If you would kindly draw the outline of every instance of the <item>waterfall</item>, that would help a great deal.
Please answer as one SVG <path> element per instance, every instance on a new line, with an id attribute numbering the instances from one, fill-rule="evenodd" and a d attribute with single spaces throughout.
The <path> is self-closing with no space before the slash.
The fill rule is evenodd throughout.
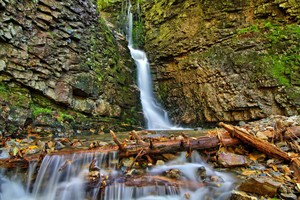
<path id="1" fill-rule="evenodd" d="M 178 129 L 169 121 L 168 114 L 161 106 L 157 101 L 154 95 L 153 91 L 151 74 L 150 67 L 146 54 L 146 53 L 140 50 L 133 48 L 133 39 L 132 35 L 133 23 L 133 18 L 132 14 L 130 10 L 132 5 L 129 3 L 127 16 L 128 18 L 128 29 L 127 33 L 128 47 L 130 50 L 131 55 L 134 60 L 137 67 L 137 72 L 138 86 L 140 91 L 140 95 L 143 112 L 147 125 L 147 129 L 155 130 Z"/>
<path id="2" fill-rule="evenodd" d="M 32 188 L 27 191 L 26 182 L 22 185 L 21 181 L 6 177 L 0 174 L 0 199 L 3 200 L 97 200 L 178 200 L 186 199 L 185 195 L 189 195 L 189 200 L 214 199 L 220 200 L 227 199 L 234 185 L 235 180 L 228 174 L 215 171 L 209 165 L 202 161 L 201 157 L 197 152 L 193 152 L 190 158 L 186 158 L 184 151 L 178 158 L 163 165 L 154 167 L 145 174 L 148 178 L 153 176 L 153 184 L 137 186 L 126 185 L 125 180 L 130 180 L 130 176 L 125 175 L 123 171 L 117 171 L 119 157 L 117 152 L 99 153 L 94 153 L 82 153 L 66 155 L 49 155 L 45 156 L 40 166 L 34 183 Z M 162 177 L 166 172 L 173 169 L 180 170 L 181 176 L 181 180 L 191 184 L 179 186 L 156 183 L 156 177 Z M 100 188 L 101 179 L 91 182 L 87 179 L 90 163 L 94 160 L 101 174 L 101 177 L 112 177 L 103 191 Z M 192 187 L 198 183 L 204 183 L 203 187 Z M 205 175 L 199 173 L 199 168 L 203 172 L 204 170 Z M 29 178 L 33 175 L 28 175 Z M 134 176 L 131 180 L 134 181 Z"/>

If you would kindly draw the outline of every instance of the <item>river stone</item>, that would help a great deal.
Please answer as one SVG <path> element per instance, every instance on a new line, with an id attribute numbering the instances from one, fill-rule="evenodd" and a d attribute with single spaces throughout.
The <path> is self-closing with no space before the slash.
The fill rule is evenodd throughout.
<path id="1" fill-rule="evenodd" d="M 282 199 L 289 200 L 297 200 L 297 196 L 296 195 L 291 193 L 292 194 L 288 194 L 282 193 L 279 195 L 284 198 Z"/>
<path id="2" fill-rule="evenodd" d="M 245 156 L 241 155 L 239 155 L 231 153 L 220 152 L 218 155 L 218 163 L 225 167 L 229 167 L 244 166 L 248 164 L 248 162 Z"/>
<path id="3" fill-rule="evenodd" d="M 280 187 L 282 183 L 277 182 L 270 178 L 266 177 L 258 177 L 254 178 L 250 178 L 242 182 L 238 189 L 245 192 L 255 193 L 255 194 L 273 196 L 277 194 L 277 191 L 279 187 Z"/>
<path id="4" fill-rule="evenodd" d="M 176 169 L 171 169 L 166 171 L 165 170 L 164 174 L 166 177 L 179 180 L 179 178 L 180 180 L 182 176 L 182 172 L 180 170 Z"/>
<path id="5" fill-rule="evenodd" d="M 233 190 L 232 193 L 231 198 L 230 196 L 230 200 L 258 200 L 258 198 L 251 196 L 245 193 L 245 192 Z"/>
<path id="6" fill-rule="evenodd" d="M 132 157 L 128 158 L 125 158 L 121 160 L 121 162 L 122 166 L 126 167 L 130 167 L 134 161 L 134 158 Z"/>

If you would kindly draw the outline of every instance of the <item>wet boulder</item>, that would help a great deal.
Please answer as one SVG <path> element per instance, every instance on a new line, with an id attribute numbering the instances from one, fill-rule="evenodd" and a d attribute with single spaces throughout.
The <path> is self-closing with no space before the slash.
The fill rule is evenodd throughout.
<path id="1" fill-rule="evenodd" d="M 229 167 L 244 166 L 248 165 L 248 161 L 245 156 L 232 153 L 226 152 L 220 152 L 218 155 L 218 163 L 223 166 L 225 167 Z"/>
<path id="2" fill-rule="evenodd" d="M 181 171 L 178 169 L 171 169 L 169 170 L 168 170 L 164 172 L 164 176 L 169 177 L 167 178 L 177 179 L 177 180 L 181 179 L 182 175 L 183 175 Z"/>
<path id="3" fill-rule="evenodd" d="M 241 185 L 237 188 L 240 190 L 246 192 L 255 193 L 255 194 L 271 196 L 271 197 L 275 195 L 276 195 L 278 190 L 281 185 L 281 183 L 277 182 L 270 178 L 266 177 L 258 177 L 254 178 L 251 178 L 247 179 L 241 183 Z"/>

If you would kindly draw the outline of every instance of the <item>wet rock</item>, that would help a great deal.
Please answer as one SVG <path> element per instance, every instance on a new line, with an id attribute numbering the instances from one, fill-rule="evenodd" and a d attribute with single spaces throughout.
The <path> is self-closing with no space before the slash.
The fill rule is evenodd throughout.
<path id="1" fill-rule="evenodd" d="M 294 194 L 289 194 L 281 193 L 280 195 L 283 199 L 288 200 L 297 200 L 297 196 Z"/>
<path id="2" fill-rule="evenodd" d="M 262 132 L 258 131 L 256 134 L 256 138 L 257 137 L 263 140 L 268 140 L 268 139 L 273 137 L 274 136 L 274 132 L 272 131 L 267 130 L 267 131 Z"/>
<path id="3" fill-rule="evenodd" d="M 175 159 L 176 157 L 176 155 L 172 154 L 162 154 L 162 155 L 165 159 L 169 161 Z"/>
<path id="4" fill-rule="evenodd" d="M 253 196 L 251 196 L 244 192 L 240 191 L 233 190 L 231 195 L 230 200 L 258 200 L 258 198 Z"/>
<path id="5" fill-rule="evenodd" d="M 266 177 L 257 177 L 255 178 L 250 178 L 242 182 L 238 189 L 245 192 L 255 193 L 255 194 L 271 196 L 271 197 L 277 194 L 277 192 L 282 183 L 277 182 L 270 178 Z"/>
<path id="6" fill-rule="evenodd" d="M 121 165 L 125 167 L 129 167 L 133 164 L 134 160 L 134 158 L 132 157 L 128 158 L 124 158 L 120 161 Z"/>
<path id="7" fill-rule="evenodd" d="M 202 166 L 197 169 L 198 180 L 201 181 L 205 180 L 206 176 L 206 170 L 204 166 Z"/>
<path id="8" fill-rule="evenodd" d="M 37 143 L 37 147 L 38 145 L 39 149 L 44 150 L 45 148 L 46 143 L 44 141 L 38 140 Z"/>
<path id="9" fill-rule="evenodd" d="M 37 146 L 29 146 L 25 151 L 24 153 L 27 155 L 35 154 L 39 152 L 40 152 L 41 149 Z"/>
<path id="10" fill-rule="evenodd" d="M 157 160 L 156 163 L 157 166 L 160 166 L 165 165 L 165 162 L 162 160 Z"/>
<path id="11" fill-rule="evenodd" d="M 242 166 L 246 166 L 248 163 L 248 161 L 245 156 L 241 155 L 234 154 L 232 153 L 220 152 L 218 155 L 218 163 L 225 167 L 231 167 Z"/>
<path id="12" fill-rule="evenodd" d="M 26 138 L 21 141 L 23 143 L 32 143 L 34 140 L 31 138 Z"/>
<path id="13" fill-rule="evenodd" d="M 99 146 L 97 142 L 95 141 L 94 141 L 90 143 L 89 147 L 90 149 L 95 148 Z"/>
<path id="14" fill-rule="evenodd" d="M 64 146 L 61 142 L 57 141 L 55 144 L 54 149 L 57 150 L 61 150 L 61 149 L 65 148 L 65 144 Z"/>
<path id="15" fill-rule="evenodd" d="M 98 144 L 100 147 L 105 146 L 109 145 L 107 144 L 109 143 L 101 141 L 99 142 L 98 143 Z"/>
<path id="16" fill-rule="evenodd" d="M 48 141 L 46 144 L 46 149 L 50 149 L 54 148 L 55 143 L 52 141 Z"/>
<path id="17" fill-rule="evenodd" d="M 181 171 L 177 169 L 171 169 L 166 171 L 165 170 L 164 174 L 166 177 L 179 180 L 180 178 L 181 180 L 182 175 L 183 175 Z"/>
<path id="18" fill-rule="evenodd" d="M 300 135 L 300 126 L 291 126 L 293 127 L 288 127 L 285 133 L 285 135 L 293 136 L 298 135 Z"/>

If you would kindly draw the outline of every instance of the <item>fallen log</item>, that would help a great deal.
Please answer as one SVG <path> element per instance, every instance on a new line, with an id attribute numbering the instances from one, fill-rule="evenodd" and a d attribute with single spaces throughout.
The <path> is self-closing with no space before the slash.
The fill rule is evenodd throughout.
<path id="1" fill-rule="evenodd" d="M 122 157 L 134 156 L 138 154 L 142 149 L 144 152 L 144 154 L 152 155 L 168 153 L 172 153 L 185 151 L 196 150 L 202 150 L 214 148 L 218 147 L 221 145 L 228 146 L 232 146 L 237 144 L 240 142 L 236 139 L 232 138 L 227 134 L 223 133 L 221 137 L 218 135 L 214 135 L 204 136 L 197 138 L 190 138 L 178 140 L 156 141 L 150 140 L 150 142 L 137 145 L 137 144 L 130 145 L 126 145 L 125 151 L 119 151 L 119 156 Z"/>
<path id="2" fill-rule="evenodd" d="M 228 131 L 235 137 L 236 137 L 241 140 L 241 141 L 254 147 L 269 156 L 282 159 L 286 161 L 290 161 L 290 158 L 287 153 L 279 149 L 279 148 L 268 142 L 255 137 L 249 133 L 249 132 L 244 129 L 237 127 L 231 125 L 225 124 L 221 122 L 221 123 L 218 124 Z"/>
<path id="3" fill-rule="evenodd" d="M 239 144 L 239 140 L 235 138 L 231 138 L 229 134 L 225 132 L 218 134 L 210 134 L 196 138 L 190 138 L 178 140 L 173 140 L 169 139 L 161 141 L 152 139 L 149 140 L 149 142 L 141 142 L 130 144 L 123 142 L 119 141 L 116 135 L 112 131 L 111 133 L 112 137 L 116 144 L 112 146 L 111 145 L 100 147 L 93 148 L 89 149 L 78 149 L 74 148 L 68 149 L 64 149 L 57 151 L 51 153 L 51 155 L 63 155 L 79 153 L 91 153 L 95 152 L 100 153 L 106 153 L 114 151 L 119 151 L 119 156 L 120 158 L 133 156 L 137 156 L 139 153 L 146 156 L 151 155 L 163 154 L 168 153 L 173 153 L 185 151 L 196 150 L 205 150 L 210 149 L 217 148 L 221 145 L 226 146 L 231 146 Z M 22 158 L 15 159 L 10 158 L 6 159 L 0 159 L 0 167 L 5 168 L 14 168 L 21 164 L 23 168 L 28 168 L 30 161 L 40 161 L 45 154 L 40 153 L 33 155 L 29 156 L 25 156 Z"/>
<path id="4" fill-rule="evenodd" d="M 189 180 L 182 180 L 174 179 L 163 176 L 157 175 L 153 176 L 147 175 L 149 176 L 142 175 L 144 176 L 131 176 L 125 179 L 124 184 L 127 186 L 134 187 L 153 186 L 161 185 L 164 186 L 171 186 L 180 188 L 185 188 L 194 189 L 192 190 L 198 189 L 207 185 L 206 183 L 193 181 Z"/>
<path id="5" fill-rule="evenodd" d="M 255 148 L 269 156 L 277 158 L 290 162 L 291 166 L 291 168 L 293 168 L 296 177 L 299 182 L 300 180 L 300 162 L 298 158 L 292 157 L 288 155 L 289 154 L 285 152 L 280 149 L 274 145 L 268 142 L 255 137 L 249 133 L 249 132 L 244 129 L 223 123 L 222 122 L 218 124 L 229 132 L 235 137 L 239 139 L 243 142 Z"/>

